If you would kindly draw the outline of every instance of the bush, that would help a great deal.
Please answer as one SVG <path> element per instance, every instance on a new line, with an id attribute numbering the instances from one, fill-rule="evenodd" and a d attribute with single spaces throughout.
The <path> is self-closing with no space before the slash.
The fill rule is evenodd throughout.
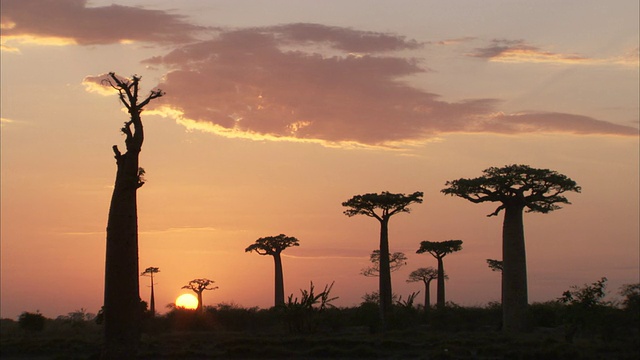
<path id="1" fill-rule="evenodd" d="M 19 317 L 18 321 L 20 328 L 28 332 L 40 332 L 44 329 L 45 321 L 45 317 L 38 312 L 35 313 L 23 312 Z"/>
<path id="2" fill-rule="evenodd" d="M 563 325 L 564 307 L 559 301 L 548 301 L 543 303 L 534 303 L 530 305 L 528 310 L 530 323 L 533 328 L 537 328 L 541 327 L 546 328 L 554 328 Z"/>

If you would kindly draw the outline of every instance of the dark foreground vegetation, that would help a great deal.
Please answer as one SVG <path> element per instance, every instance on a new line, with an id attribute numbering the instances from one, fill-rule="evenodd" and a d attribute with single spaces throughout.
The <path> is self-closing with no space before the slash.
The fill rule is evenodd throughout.
<path id="1" fill-rule="evenodd" d="M 620 304 L 588 303 L 577 290 L 565 293 L 558 301 L 532 304 L 529 308 L 530 331 L 515 335 L 506 334 L 500 329 L 501 309 L 499 303 L 483 307 L 462 307 L 449 303 L 442 309 L 432 309 L 425 313 L 424 308 L 400 301 L 394 306 L 386 332 L 378 328 L 379 311 L 376 303 L 364 303 L 357 307 L 343 308 L 307 306 L 300 300 L 290 300 L 285 306 L 271 309 L 244 308 L 231 304 L 220 304 L 214 307 L 206 307 L 203 312 L 175 308 L 160 316 L 147 316 L 144 321 L 138 359 L 145 359 L 433 359 L 637 359 L 640 352 L 640 313 L 637 305 L 624 302 Z M 0 358 L 5 359 L 99 359 L 103 339 L 102 328 L 93 317 L 79 311 L 56 319 L 46 319 L 39 314 L 23 313 L 18 322 L 3 318 Z"/>

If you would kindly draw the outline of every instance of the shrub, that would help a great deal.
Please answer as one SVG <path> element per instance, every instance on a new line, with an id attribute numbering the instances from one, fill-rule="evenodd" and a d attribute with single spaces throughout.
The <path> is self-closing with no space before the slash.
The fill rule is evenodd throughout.
<path id="1" fill-rule="evenodd" d="M 18 321 L 20 328 L 28 332 L 40 332 L 44 329 L 45 321 L 45 317 L 38 312 L 35 313 L 23 312 L 19 317 Z"/>
<path id="2" fill-rule="evenodd" d="M 311 282 L 309 291 L 301 289 L 301 298 L 293 298 L 293 293 L 288 298 L 287 302 L 283 307 L 285 319 L 288 325 L 290 332 L 295 333 L 316 332 L 319 326 L 318 314 L 324 312 L 326 309 L 335 307 L 330 302 L 338 298 L 336 297 L 330 298 L 329 295 L 334 284 L 326 285 L 323 291 L 316 296 L 313 282 Z"/>
<path id="3" fill-rule="evenodd" d="M 581 287 L 572 286 L 570 290 L 565 291 L 562 296 L 558 301 L 566 305 L 563 317 L 565 328 L 565 339 L 569 342 L 573 342 L 575 335 L 579 332 L 583 332 L 587 330 L 594 330 L 603 321 L 607 321 L 604 313 L 607 308 L 608 303 L 603 300 L 606 294 L 605 289 L 607 278 L 604 277 L 599 280 L 591 284 L 586 284 Z"/>

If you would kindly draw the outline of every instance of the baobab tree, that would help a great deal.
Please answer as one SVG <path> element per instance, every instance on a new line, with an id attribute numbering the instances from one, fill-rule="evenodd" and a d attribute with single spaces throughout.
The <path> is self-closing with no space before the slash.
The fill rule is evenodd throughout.
<path id="1" fill-rule="evenodd" d="M 183 286 L 182 289 L 189 289 L 196 293 L 198 301 L 198 306 L 197 304 L 196 312 L 202 313 L 204 308 L 203 303 L 203 297 L 202 295 L 205 290 L 213 290 L 218 289 L 218 286 L 213 286 L 215 281 L 208 279 L 204 278 L 195 279 L 190 281 L 187 285 Z"/>
<path id="2" fill-rule="evenodd" d="M 245 249 L 245 252 L 250 252 L 254 251 L 260 255 L 268 255 L 273 256 L 275 267 L 275 289 L 274 302 L 275 306 L 284 306 L 285 302 L 283 269 L 281 255 L 282 251 L 293 246 L 299 246 L 299 241 L 294 237 L 289 237 L 283 234 L 275 236 L 263 237 L 258 239 L 252 244 Z"/>
<path id="3" fill-rule="evenodd" d="M 150 299 L 149 306 L 150 304 L 150 311 L 152 316 L 155 316 L 155 308 L 154 287 L 154 274 L 160 272 L 159 268 L 157 267 L 147 267 L 141 274 L 141 276 L 146 276 L 150 277 L 150 286 L 151 290 Z"/>
<path id="4" fill-rule="evenodd" d="M 562 208 L 559 204 L 571 204 L 562 194 L 566 192 L 581 192 L 581 188 L 570 178 L 555 171 L 514 164 L 499 168 L 493 167 L 483 170 L 483 176 L 467 179 L 463 178 L 445 182 L 447 187 L 442 190 L 444 194 L 461 197 L 473 203 L 496 202 L 500 204 L 489 216 L 496 216 L 504 209 L 504 215 L 502 236 L 503 266 L 502 276 L 503 330 L 510 332 L 518 332 L 526 329 L 526 312 L 528 304 L 527 272 L 523 216 L 524 212 L 548 213 Z"/>
<path id="5" fill-rule="evenodd" d="M 438 278 L 438 272 L 435 268 L 431 267 L 425 268 L 420 268 L 413 271 L 409 274 L 409 279 L 406 281 L 409 283 L 422 281 L 425 286 L 425 299 L 424 306 L 426 312 L 430 309 L 430 284 L 433 280 Z M 448 278 L 445 273 L 445 279 Z"/>
<path id="6" fill-rule="evenodd" d="M 109 210 L 106 235 L 105 287 L 104 294 L 104 327 L 105 345 L 102 357 L 106 359 L 126 359 L 135 357 L 138 345 L 139 335 L 140 308 L 139 281 L 137 203 L 137 191 L 144 183 L 144 171 L 139 165 L 139 158 L 144 138 L 143 126 L 141 116 L 143 109 L 150 101 L 164 95 L 161 90 L 153 90 L 145 98 L 139 99 L 139 85 L 141 77 L 135 75 L 130 79 L 124 79 L 110 72 L 108 78 L 103 81 L 104 85 L 110 86 L 117 91 L 120 100 L 129 113 L 130 120 L 125 123 L 121 130 L 125 135 L 126 153 L 121 153 L 116 144 L 112 148 L 115 156 L 117 168 L 116 177 Z"/>
<path id="7" fill-rule="evenodd" d="M 417 251 L 419 254 L 427 252 L 437 259 L 438 268 L 437 289 L 437 306 L 440 310 L 445 307 L 445 275 L 443 262 L 443 258 L 448 254 L 462 250 L 462 240 L 448 240 L 439 242 L 423 241 L 420 243 L 420 247 Z"/>
<path id="8" fill-rule="evenodd" d="M 361 274 L 367 277 L 378 277 L 380 272 L 380 250 L 373 250 L 370 256 L 370 261 L 372 265 L 368 267 L 361 270 Z M 390 271 L 393 272 L 399 269 L 407 263 L 407 259 L 406 255 L 402 252 L 393 252 L 389 257 Z"/>
<path id="9" fill-rule="evenodd" d="M 357 195 L 342 203 L 342 206 L 349 208 L 343 212 L 349 217 L 357 215 L 363 215 L 374 218 L 380 222 L 380 238 L 379 242 L 380 264 L 379 278 L 380 312 L 381 319 L 384 328 L 386 316 L 390 313 L 392 305 L 392 296 L 391 276 L 389 250 L 388 225 L 390 218 L 399 213 L 410 213 L 409 205 L 413 203 L 422 203 L 423 192 L 417 192 L 407 195 L 401 193 L 397 194 L 384 191 L 380 194 L 374 193 L 370 193 L 362 195 Z"/>

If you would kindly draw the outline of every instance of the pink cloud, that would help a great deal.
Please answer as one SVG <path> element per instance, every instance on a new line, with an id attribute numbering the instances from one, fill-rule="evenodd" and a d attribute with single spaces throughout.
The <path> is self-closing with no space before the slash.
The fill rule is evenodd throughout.
<path id="1" fill-rule="evenodd" d="M 414 40 L 407 40 L 401 36 L 390 34 L 360 31 L 339 27 L 334 27 L 317 24 L 297 23 L 268 28 L 267 31 L 274 34 L 280 34 L 283 39 L 289 40 L 295 43 L 302 43 L 306 42 L 317 43 L 327 42 L 333 47 L 337 49 L 349 52 L 363 52 L 367 53 L 419 48 L 421 44 Z"/>
<path id="2" fill-rule="evenodd" d="M 202 126 L 214 126 L 217 133 L 245 134 L 249 137 L 257 136 L 336 143 L 353 142 L 369 145 L 389 145 L 400 142 L 425 140 L 438 134 L 456 132 L 481 132 L 504 133 L 554 132 L 629 135 L 637 134 L 637 129 L 613 124 L 584 116 L 565 114 L 496 115 L 500 101 L 493 99 L 474 99 L 454 103 L 442 101 L 438 95 L 409 86 L 401 78 L 426 71 L 418 60 L 386 55 L 386 51 L 417 46 L 417 42 L 390 35 L 317 25 L 295 24 L 270 28 L 246 29 L 222 33 L 216 39 L 183 46 L 161 57 L 149 58 L 146 63 L 171 69 L 159 87 L 168 93 L 157 103 L 171 108 L 184 119 L 189 119 Z M 356 39 L 363 39 L 366 45 L 358 46 Z M 368 53 L 352 54 L 367 49 Z M 308 52 L 309 47 L 318 52 Z"/>
<path id="3" fill-rule="evenodd" d="M 35 41 L 39 38 L 53 38 L 64 39 L 82 45 L 107 44 L 129 41 L 135 41 L 169 43 L 179 43 L 193 40 L 193 33 L 204 28 L 190 24 L 181 16 L 164 11 L 117 5 L 113 5 L 101 7 L 87 7 L 87 0 L 57 0 L 53 1 L 31 0 L 3 0 L 1 20 L 3 37 L 28 37 Z"/>

